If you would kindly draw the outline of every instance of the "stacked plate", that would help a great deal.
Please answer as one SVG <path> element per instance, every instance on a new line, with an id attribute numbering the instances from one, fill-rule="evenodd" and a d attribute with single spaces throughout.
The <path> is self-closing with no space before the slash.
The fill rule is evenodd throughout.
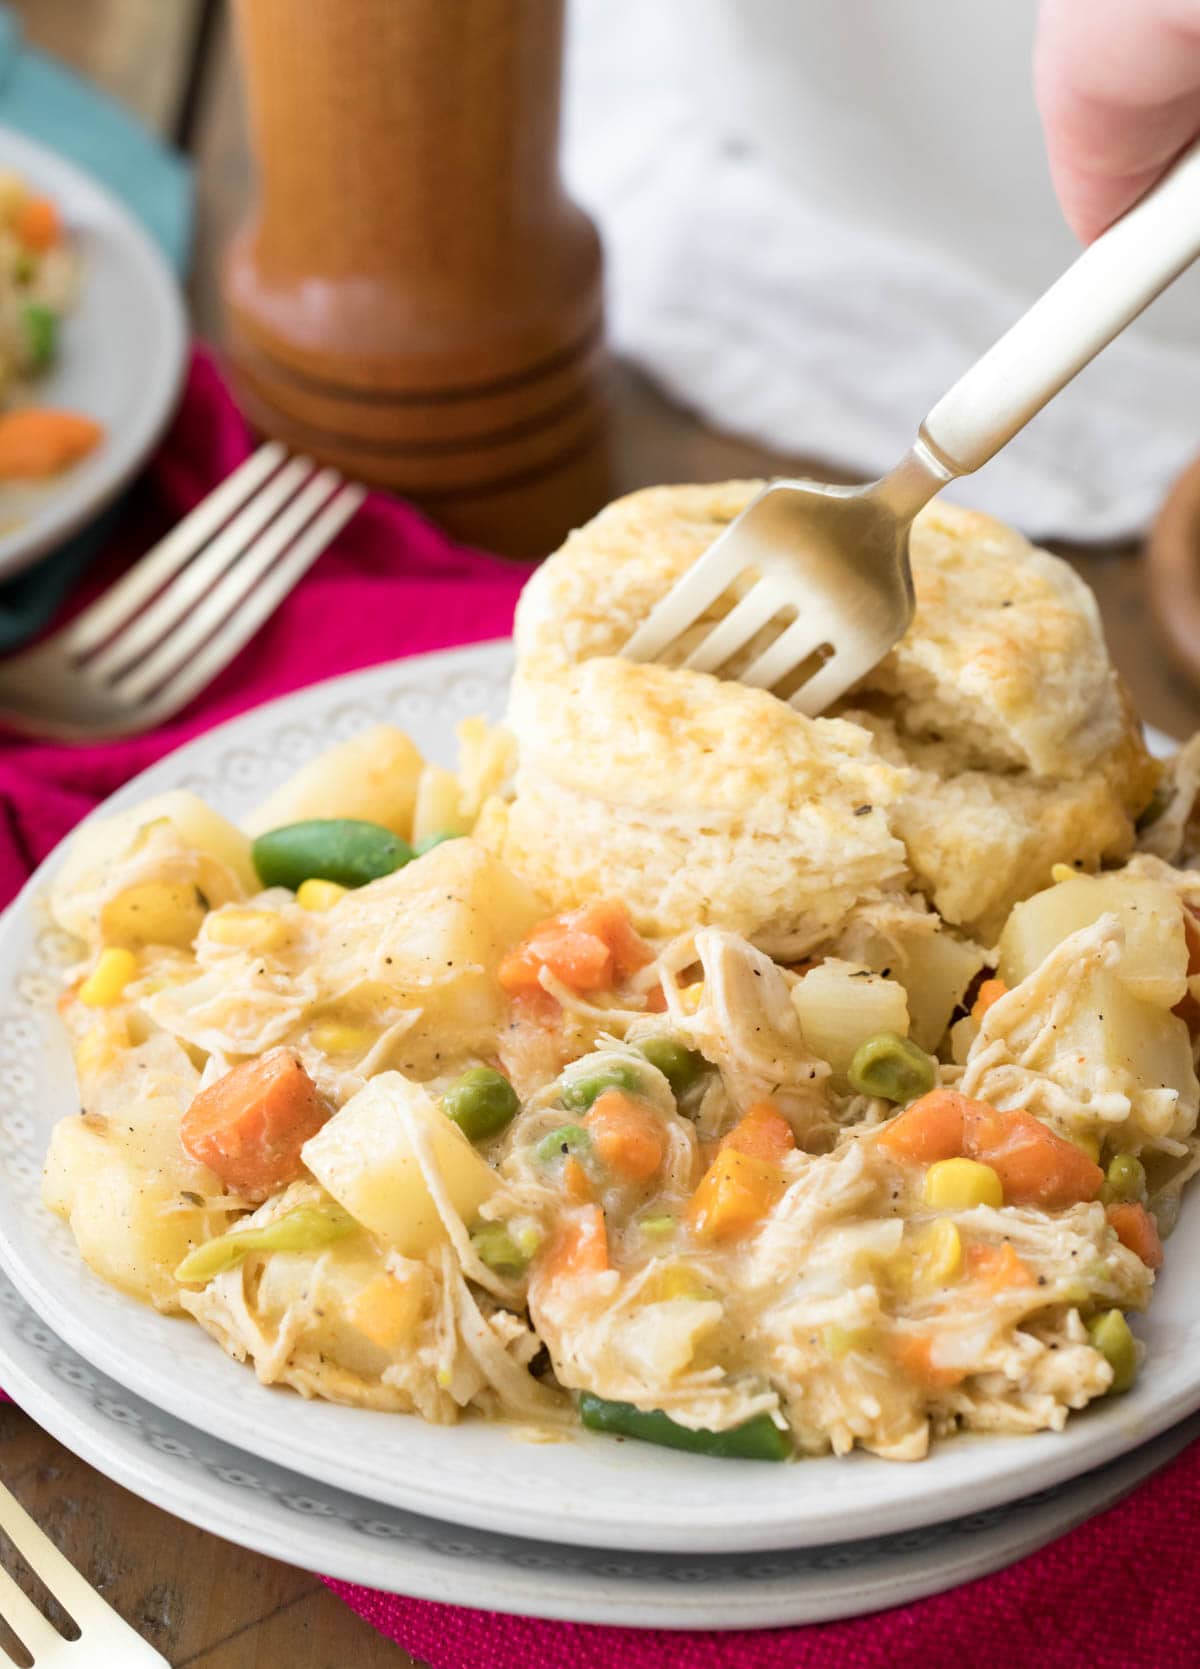
<path id="1" fill-rule="evenodd" d="M 862 1455 L 775 1467 L 706 1459 L 583 1433 L 567 1441 L 538 1442 L 532 1433 L 470 1420 L 455 1428 L 312 1401 L 261 1385 L 190 1322 L 161 1316 L 105 1285 L 83 1266 L 68 1230 L 39 1203 L 39 1170 L 52 1123 L 78 1107 L 69 1057 L 53 1013 L 59 972 L 72 949 L 49 925 L 40 902 L 53 857 L 9 911 L 0 936 L 0 1262 L 0 1383 L 57 1438 L 117 1480 L 179 1516 L 239 1543 L 328 1574 L 401 1593 L 485 1609 L 643 1626 L 731 1628 L 817 1621 L 869 1611 L 943 1589 L 1013 1561 L 1112 1502 L 1200 1431 L 1200 1301 L 1185 1272 L 1200 1258 L 1200 1213 L 1185 1212 L 1144 1333 L 1150 1361 L 1134 1391 L 1073 1419 L 1063 1434 L 954 1440 L 910 1467 Z M 189 787 L 235 819 L 320 749 L 384 719 L 402 725 L 431 759 L 452 760 L 454 724 L 467 713 L 501 711 L 511 664 L 506 644 L 411 659 L 318 686 L 247 715 L 191 744 L 122 790 L 105 812 L 171 787 Z"/>

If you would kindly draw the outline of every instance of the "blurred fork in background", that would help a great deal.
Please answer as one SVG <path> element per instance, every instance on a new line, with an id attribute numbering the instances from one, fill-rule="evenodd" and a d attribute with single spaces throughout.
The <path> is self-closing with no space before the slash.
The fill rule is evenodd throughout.
<path id="1" fill-rule="evenodd" d="M 136 1634 L 71 1565 L 4 1486 L 0 1484 L 0 1528 L 64 1613 L 73 1621 L 79 1636 L 69 1640 L 54 1626 L 11 1575 L 0 1564 L 0 1616 L 32 1660 L 35 1669 L 170 1669 L 165 1658 Z M 0 1664 L 18 1663 L 0 1641 Z"/>
<path id="2" fill-rule="evenodd" d="M 32 734 L 80 742 L 146 731 L 180 710 L 220 673 L 263 624 L 361 504 L 365 489 L 273 442 L 263 446 L 111 587 L 61 630 L 37 646 L 0 662 L 0 721 Z"/>

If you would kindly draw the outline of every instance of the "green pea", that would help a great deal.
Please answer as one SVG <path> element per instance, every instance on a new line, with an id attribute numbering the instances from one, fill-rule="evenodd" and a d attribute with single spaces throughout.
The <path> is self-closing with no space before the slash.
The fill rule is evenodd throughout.
<path id="1" fill-rule="evenodd" d="M 1123 1153 L 1116 1155 L 1109 1164 L 1101 1194 L 1104 1204 L 1119 1201 L 1145 1201 L 1147 1189 L 1146 1172 L 1141 1162 L 1134 1155 Z"/>
<path id="2" fill-rule="evenodd" d="M 509 1124 L 519 1109 L 519 1099 L 511 1083 L 499 1072 L 487 1067 L 476 1067 L 464 1072 L 442 1095 L 442 1109 L 472 1142 L 476 1142 L 496 1135 Z"/>
<path id="3" fill-rule="evenodd" d="M 355 819 L 317 819 L 284 826 L 260 835 L 252 845 L 252 859 L 263 887 L 280 886 L 296 890 L 305 879 L 316 878 L 328 880 L 354 889 L 397 870 L 412 860 L 413 852 L 408 843 L 380 825 Z"/>
<path id="4" fill-rule="evenodd" d="M 848 1078 L 852 1087 L 861 1093 L 886 1099 L 896 1103 L 906 1103 L 931 1090 L 936 1082 L 935 1061 L 915 1044 L 893 1032 L 882 1032 L 865 1040 L 854 1053 L 848 1072 Z"/>
<path id="5" fill-rule="evenodd" d="M 529 1259 L 521 1249 L 507 1227 L 499 1223 L 488 1223 L 471 1235 L 471 1243 L 481 1262 L 487 1267 L 500 1274 L 514 1276 L 522 1274 L 528 1266 Z"/>
<path id="6" fill-rule="evenodd" d="M 680 1425 L 660 1410 L 642 1411 L 630 1403 L 609 1400 L 585 1391 L 580 1398 L 580 1421 L 589 1429 L 637 1439 L 689 1452 L 717 1457 L 773 1461 L 784 1461 L 791 1453 L 791 1440 L 765 1412 L 729 1430 L 692 1429 Z"/>
<path id="7" fill-rule="evenodd" d="M 588 1132 L 577 1124 L 566 1124 L 552 1130 L 538 1142 L 534 1151 L 539 1165 L 548 1166 L 563 1158 L 570 1156 L 578 1158 L 590 1152 L 591 1144 Z"/>
<path id="8" fill-rule="evenodd" d="M 1115 1308 L 1091 1319 L 1086 1325 L 1091 1343 L 1106 1359 L 1114 1371 L 1109 1394 L 1117 1394 L 1127 1391 L 1135 1380 L 1138 1362 L 1136 1343 L 1122 1312 Z"/>
<path id="9" fill-rule="evenodd" d="M 28 302 L 21 308 L 21 316 L 29 357 L 30 368 L 35 372 L 42 372 L 52 363 L 56 355 L 60 320 L 58 314 L 42 303 Z"/>
<path id="10" fill-rule="evenodd" d="M 704 1056 L 669 1037 L 648 1038 L 637 1046 L 639 1051 L 649 1063 L 660 1071 L 667 1079 L 674 1094 L 679 1097 L 695 1082 L 707 1065 Z"/>
<path id="11" fill-rule="evenodd" d="M 459 831 L 443 831 L 433 833 L 414 843 L 413 849 L 415 856 L 422 856 L 437 846 L 445 842 L 463 838 Z"/>
<path id="12" fill-rule="evenodd" d="M 586 1075 L 560 1080 L 560 1099 L 564 1107 L 573 1111 L 584 1111 L 590 1108 L 604 1091 L 615 1088 L 634 1093 L 642 1091 L 645 1085 L 635 1065 L 612 1065 Z"/>

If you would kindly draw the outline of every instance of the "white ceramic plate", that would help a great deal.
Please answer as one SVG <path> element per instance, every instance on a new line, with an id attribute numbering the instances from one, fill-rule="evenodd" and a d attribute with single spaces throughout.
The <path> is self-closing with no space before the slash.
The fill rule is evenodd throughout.
<path id="1" fill-rule="evenodd" d="M 905 1534 L 764 1555 L 673 1556 L 662 1553 L 622 1555 L 581 1547 L 556 1547 L 476 1530 L 463 1530 L 363 1499 L 259 1460 L 173 1419 L 94 1370 L 71 1352 L 0 1276 L 0 1380 L 42 1427 L 106 1475 L 189 1523 L 280 1560 L 385 1591 L 487 1610 L 581 1622 L 657 1628 L 738 1629 L 817 1623 L 900 1605 L 979 1577 L 1017 1560 L 1103 1510 L 1200 1435 L 1199 1415 L 1109 1466 L 1019 1502 Z"/>
<path id="2" fill-rule="evenodd" d="M 462 1524 L 569 1543 L 692 1554 L 806 1546 L 905 1531 L 996 1506 L 1079 1475 L 1147 1441 L 1200 1407 L 1200 1290 L 1189 1272 L 1200 1262 L 1200 1208 L 1185 1209 L 1151 1315 L 1139 1326 L 1150 1347 L 1150 1363 L 1133 1392 L 1074 1417 L 1063 1434 L 953 1440 L 918 1465 L 899 1465 L 861 1454 L 784 1466 L 711 1460 L 583 1433 L 565 1441 L 539 1445 L 502 1426 L 472 1420 L 455 1427 L 303 1400 L 288 1391 L 265 1389 L 191 1321 L 165 1318 L 112 1289 L 85 1269 L 67 1229 L 39 1204 L 38 1177 L 51 1124 L 78 1106 L 69 1058 L 52 1009 L 61 939 L 47 928 L 37 900 L 57 860 L 52 858 L 12 907 L 0 932 L 0 1259 L 24 1297 L 67 1343 L 99 1369 L 167 1412 L 262 1458 L 372 1499 Z M 510 647 L 496 644 L 413 659 L 319 685 L 245 715 L 185 747 L 120 791 L 108 809 L 172 786 L 189 786 L 232 817 L 241 815 L 298 764 L 334 741 L 386 718 L 406 727 L 430 756 L 450 763 L 454 722 L 466 713 L 501 709 L 511 665 Z"/>
<path id="3" fill-rule="evenodd" d="M 187 334 L 177 281 L 156 245 L 120 202 L 73 165 L 45 147 L 0 124 L 0 168 L 14 170 L 57 203 L 81 260 L 81 287 L 77 307 L 64 322 L 58 364 L 35 386 L 34 403 L 78 410 L 105 425 L 105 439 L 91 455 L 57 479 L 34 486 L 0 484 L 0 578 L 23 569 L 97 515 L 135 473 L 160 436 L 174 408 L 185 363 Z"/>

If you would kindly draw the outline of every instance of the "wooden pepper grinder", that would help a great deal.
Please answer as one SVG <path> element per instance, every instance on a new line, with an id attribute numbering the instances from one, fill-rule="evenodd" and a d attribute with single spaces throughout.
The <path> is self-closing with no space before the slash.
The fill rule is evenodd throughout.
<path id="1" fill-rule="evenodd" d="M 592 222 L 564 195 L 557 166 L 564 0 L 234 0 L 260 189 L 255 210 L 228 250 L 224 279 L 230 361 L 244 407 L 255 426 L 355 477 L 413 498 L 458 536 L 513 555 L 543 555 L 608 497 L 600 245 Z"/>

